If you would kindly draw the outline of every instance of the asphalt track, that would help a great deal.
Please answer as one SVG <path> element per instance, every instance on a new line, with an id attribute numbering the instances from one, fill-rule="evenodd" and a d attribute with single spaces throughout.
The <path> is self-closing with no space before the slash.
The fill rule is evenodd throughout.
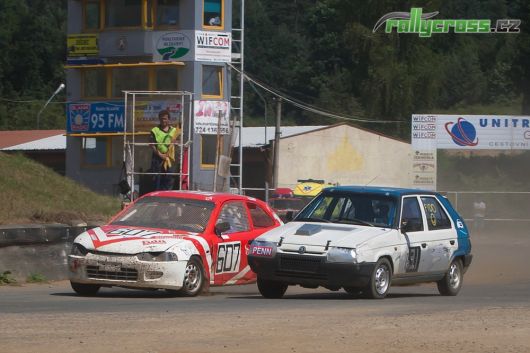
<path id="1" fill-rule="evenodd" d="M 67 281 L 0 287 L 0 352 L 110 351 L 117 352 L 209 352 L 217 350 L 244 352 L 250 349 L 238 345 L 248 337 L 268 332 L 278 338 L 274 342 L 261 336 L 254 339 L 261 345 L 252 349 L 256 352 L 288 351 L 343 352 L 356 351 L 351 345 L 364 344 L 363 352 L 381 351 L 380 347 L 394 347 L 383 351 L 401 352 L 422 351 L 455 352 L 530 352 L 530 234 L 484 234 L 473 241 L 474 262 L 465 276 L 463 288 L 457 297 L 440 296 L 434 284 L 391 288 L 390 294 L 383 300 L 355 299 L 342 290 L 333 292 L 323 289 L 309 289 L 290 287 L 282 300 L 262 299 L 255 285 L 210 288 L 210 293 L 193 298 L 171 297 L 163 291 L 143 291 L 115 288 L 103 288 L 96 297 L 82 297 L 74 294 Z M 194 332 L 199 334 L 200 340 L 185 336 L 180 338 L 180 349 L 164 343 L 172 337 L 169 333 L 161 334 L 158 327 L 165 327 L 163 321 L 171 322 L 171 327 L 178 327 L 180 332 Z M 128 323 L 128 331 L 105 338 L 95 332 L 94 325 L 107 332 L 113 328 L 113 322 Z M 125 337 L 131 346 L 95 348 L 95 344 L 107 340 L 123 340 Z M 135 335 L 141 335 L 147 321 L 161 338 L 151 337 L 130 339 Z M 65 335 L 85 343 L 91 340 L 93 346 L 71 347 Z M 73 321 L 79 330 L 92 332 L 88 338 L 82 340 L 83 334 L 63 321 Z M 216 344 L 204 342 L 203 330 L 207 331 Z M 435 349 L 424 349 L 423 344 L 438 344 Z M 230 333 L 228 326 L 240 328 Z M 319 332 L 326 333 L 326 338 L 318 337 Z M 391 336 L 377 334 L 390 332 Z M 390 326 L 380 322 L 393 322 Z M 403 330 L 408 332 L 401 338 Z M 281 345 L 282 340 L 289 346 Z"/>

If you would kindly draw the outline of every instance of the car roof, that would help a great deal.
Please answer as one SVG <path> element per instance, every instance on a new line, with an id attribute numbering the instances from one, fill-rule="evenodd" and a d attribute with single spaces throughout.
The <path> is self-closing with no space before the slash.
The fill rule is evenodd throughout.
<path id="1" fill-rule="evenodd" d="M 185 198 L 197 200 L 211 201 L 215 203 L 222 202 L 228 200 L 256 201 L 260 201 L 252 197 L 241 195 L 236 194 L 215 192 L 203 191 L 170 190 L 172 191 L 155 191 L 144 195 L 141 197 L 155 196 L 162 197 L 181 198 Z"/>
<path id="2" fill-rule="evenodd" d="M 377 194 L 388 195 L 396 197 L 400 197 L 405 195 L 418 194 L 440 195 L 439 193 L 427 190 L 407 188 L 402 188 L 382 186 L 358 186 L 352 185 L 350 186 L 343 186 L 329 187 L 324 189 L 323 193 L 347 192 L 356 193 L 362 193 Z"/>

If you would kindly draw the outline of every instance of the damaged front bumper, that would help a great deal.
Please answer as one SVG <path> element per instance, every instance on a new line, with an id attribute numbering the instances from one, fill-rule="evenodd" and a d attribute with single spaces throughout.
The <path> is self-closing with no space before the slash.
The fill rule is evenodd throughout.
<path id="1" fill-rule="evenodd" d="M 69 255 L 68 258 L 69 278 L 71 282 L 89 284 L 94 284 L 102 286 L 116 286 L 132 288 L 144 288 L 167 289 L 177 290 L 182 287 L 184 278 L 187 261 L 166 261 L 162 262 L 148 261 L 141 261 L 134 255 L 103 255 L 90 253 L 85 256 Z"/>

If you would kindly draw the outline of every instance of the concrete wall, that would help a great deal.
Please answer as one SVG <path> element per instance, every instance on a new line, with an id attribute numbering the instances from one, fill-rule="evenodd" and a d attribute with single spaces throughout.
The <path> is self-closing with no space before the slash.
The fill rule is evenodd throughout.
<path id="1" fill-rule="evenodd" d="M 299 135 L 281 139 L 280 146 L 279 175 L 278 182 L 280 187 L 294 187 L 299 179 L 323 179 L 327 182 L 343 185 L 364 185 L 368 183 L 372 185 L 407 187 L 411 186 L 410 166 L 412 157 L 410 144 L 356 128 L 344 124 Z"/>

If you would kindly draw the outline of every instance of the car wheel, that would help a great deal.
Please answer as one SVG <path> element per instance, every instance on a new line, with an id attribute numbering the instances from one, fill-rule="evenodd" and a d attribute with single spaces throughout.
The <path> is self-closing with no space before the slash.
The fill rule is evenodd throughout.
<path id="1" fill-rule="evenodd" d="M 362 288 L 356 287 L 344 287 L 344 290 L 349 294 L 354 297 L 358 297 L 360 296 L 362 292 Z"/>
<path id="2" fill-rule="evenodd" d="M 389 261 L 385 258 L 380 258 L 377 262 L 371 275 L 369 283 L 365 290 L 363 291 L 363 295 L 368 298 L 373 299 L 381 299 L 385 298 L 390 288 L 392 272 L 391 266 Z"/>
<path id="3" fill-rule="evenodd" d="M 205 277 L 202 262 L 196 257 L 192 257 L 188 262 L 185 269 L 185 273 L 182 287 L 179 291 L 179 295 L 190 297 L 195 296 L 199 294 L 203 286 Z"/>
<path id="4" fill-rule="evenodd" d="M 463 283 L 463 277 L 462 264 L 460 259 L 456 259 L 451 262 L 448 270 L 443 279 L 437 282 L 438 289 L 440 294 L 446 296 L 453 296 L 457 295 L 461 288 Z"/>
<path id="5" fill-rule="evenodd" d="M 70 282 L 71 284 L 72 289 L 78 294 L 84 296 L 95 296 L 101 287 L 99 285 Z"/>
<path id="6" fill-rule="evenodd" d="M 277 281 L 265 280 L 259 277 L 258 277 L 257 281 L 257 285 L 260 293 L 263 297 L 267 298 L 276 299 L 281 298 L 287 290 L 288 285 Z"/>

